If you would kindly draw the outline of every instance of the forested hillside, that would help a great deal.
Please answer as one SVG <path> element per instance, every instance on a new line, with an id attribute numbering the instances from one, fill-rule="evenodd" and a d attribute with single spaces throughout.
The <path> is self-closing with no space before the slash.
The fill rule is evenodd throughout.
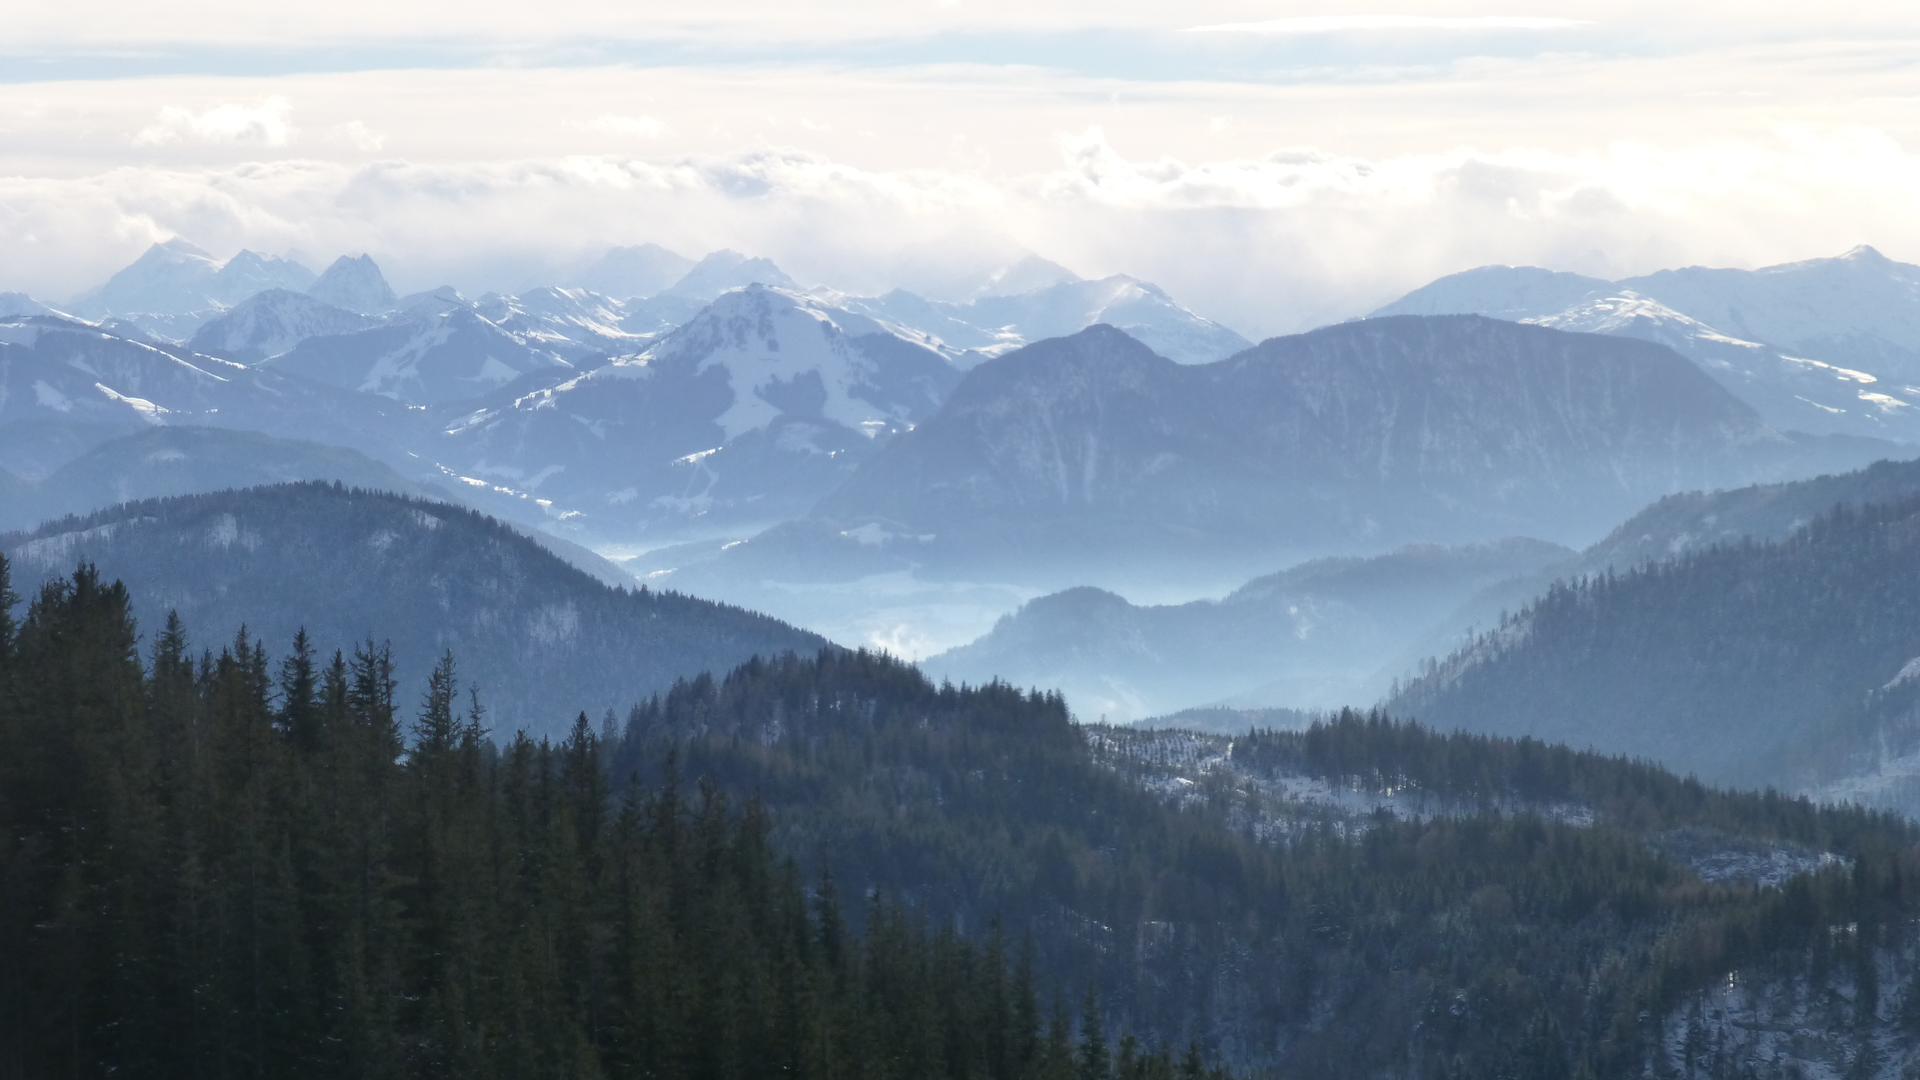
<path id="1" fill-rule="evenodd" d="M 822 648 L 825 639 L 765 616 L 671 592 L 608 586 L 554 556 L 539 543 L 479 513 L 443 503 L 315 482 L 144 501 L 46 524 L 34 532 L 0 537 L 24 587 L 67 572 L 82 557 L 127 585 L 137 615 L 152 627 L 173 610 L 198 631 L 222 639 L 246 624 L 260 640 L 285 644 L 303 626 L 320 650 L 352 649 L 369 638 L 390 642 L 400 680 L 417 684 L 447 649 L 461 656 L 502 728 L 560 736 L 574 713 L 586 709 L 597 718 L 669 687 L 677 677 L 731 667 L 758 653 Z"/>
<path id="2" fill-rule="evenodd" d="M 1290 1076 L 1624 1076 L 1672 1059 L 1668 1018 L 1737 970 L 1764 988 L 1803 977 L 1854 982 L 1914 945 L 1905 921 L 1920 910 L 1920 866 L 1909 827 L 1889 817 L 1817 809 L 1800 799 L 1724 795 L 1657 769 L 1525 743 L 1441 739 L 1402 725 L 1350 721 L 1314 738 L 1312 756 L 1296 767 L 1323 796 L 1380 778 L 1389 791 L 1424 782 L 1447 796 L 1416 814 L 1336 812 L 1326 801 L 1231 783 L 1232 769 L 1173 777 L 1101 749 L 1111 730 L 1076 731 L 1059 699 L 1007 689 L 934 687 L 903 666 L 859 653 L 750 663 L 723 680 L 696 680 L 632 713 L 618 769 L 643 768 L 671 747 L 687 769 L 766 800 L 778 845 L 854 887 L 900 895 L 937 920 L 976 928 L 995 916 L 1033 933 L 1039 968 L 1068 985 L 1097 982 L 1116 1018 L 1177 1045 L 1194 1038 L 1233 1061 Z M 1891 1041 L 1913 966 L 1907 963 L 1877 997 L 1813 1023 L 1851 1053 Z M 1686 844 L 1804 851 L 1774 889 L 1737 875 L 1709 875 L 1682 858 Z M 1241 768 L 1286 749 L 1286 735 L 1250 741 Z M 1727 1067 L 1768 1060 L 1728 1046 Z M 1852 937 L 1829 936 L 1831 925 L 1856 926 Z"/>
<path id="3" fill-rule="evenodd" d="M 1516 734 L 1647 757 L 1714 781 L 1788 785 L 1808 782 L 1801 768 L 1827 728 L 1822 723 L 1899 679 L 1920 650 L 1920 595 L 1911 587 L 1920 571 L 1920 498 L 1836 509 L 1779 542 L 1723 544 L 1621 573 L 1609 572 L 1558 583 L 1522 612 L 1471 642 L 1401 690 L 1389 708 L 1438 728 Z M 1883 732 L 1855 728 L 1846 747 L 1821 746 L 1828 759 L 1870 750 Z"/>
<path id="4" fill-rule="evenodd" d="M 617 733 L 577 715 L 564 741 L 488 740 L 485 701 L 463 694 L 457 658 L 402 687 L 383 648 L 313 657 L 300 640 L 278 661 L 244 635 L 217 652 L 191 646 L 178 622 L 140 639 L 125 590 L 85 568 L 40 589 L 20 624 L 0 636 L 0 950 L 0 1000 L 14 1075 L 968 1076 L 1143 1080 L 1224 1063 L 1281 1077 L 1622 1076 L 1673 1070 L 1734 1077 L 1785 1058 L 1743 1034 L 1726 994 L 1786 995 L 1800 1046 L 1892 1076 L 1914 1056 L 1920 867 L 1910 824 L 1775 796 L 1725 795 L 1644 764 L 1346 716 L 1301 735 L 1242 735 L 1218 768 L 1191 753 L 1206 737 L 1075 727 L 1058 696 L 934 685 L 898 661 L 839 649 L 751 661 L 720 680 L 702 675 L 634 707 Z M 1716 845 L 1794 853 L 1773 878 L 1716 871 L 1698 850 Z"/>
<path id="5" fill-rule="evenodd" d="M 1059 1004 L 1044 1009 L 1030 956 L 996 932 L 966 939 L 883 897 L 841 899 L 828 880 L 813 886 L 771 848 L 763 808 L 732 803 L 713 785 L 610 786 L 600 740 L 582 716 L 564 742 L 489 741 L 484 710 L 460 698 L 453 659 L 435 668 L 416 713 L 382 649 L 320 659 L 298 650 L 277 664 L 243 635 L 217 653 L 192 649 L 177 622 L 153 636 L 144 672 L 126 590 L 85 569 L 39 591 L 17 631 L 0 607 L 0 1077 L 153 1077 L 977 1077 L 998 1080 L 1196 1080 L 1209 1073 L 1197 1055 L 1146 1049 L 1130 1035 L 1109 1050 L 1092 997 L 1077 1030 Z M 863 915 L 864 935 L 849 932 L 841 905 Z"/>

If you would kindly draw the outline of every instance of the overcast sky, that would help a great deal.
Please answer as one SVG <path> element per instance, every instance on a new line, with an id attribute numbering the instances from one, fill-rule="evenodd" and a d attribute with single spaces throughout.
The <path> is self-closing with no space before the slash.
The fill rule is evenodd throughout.
<path id="1" fill-rule="evenodd" d="M 1909 2 L 1322 3 L 915 0 L 896 2 L 541 0 L 537 3 L 66 0 L 14 6 L 0 50 L 0 286 L 59 301 L 95 285 L 154 241 L 180 235 L 223 257 L 245 246 L 322 266 L 340 253 L 370 251 L 403 290 L 450 283 L 472 292 L 521 286 L 616 243 L 656 242 L 694 257 L 723 246 L 772 257 L 801 281 L 855 291 L 940 286 L 943 276 L 1031 250 L 1089 276 L 1124 272 L 1159 283 L 1185 304 L 1257 337 L 1357 315 L 1440 274 L 1496 261 L 1620 276 L 1681 264 L 1760 266 L 1873 244 L 1895 258 L 1920 262 L 1920 21 Z"/>

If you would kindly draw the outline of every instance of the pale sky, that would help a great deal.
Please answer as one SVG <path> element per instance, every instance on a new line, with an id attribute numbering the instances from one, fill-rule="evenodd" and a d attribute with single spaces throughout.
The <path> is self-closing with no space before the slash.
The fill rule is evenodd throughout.
<path id="1" fill-rule="evenodd" d="M 1359 314 L 1441 274 L 1497 261 L 1620 276 L 1681 264 L 1751 266 L 1838 253 L 1859 242 L 1920 262 L 1920 6 L 1909 3 L 1317 3 L 781 2 L 304 3 L 80 1 L 10 9 L 0 55 L 0 285 L 58 302 L 93 286 L 156 240 L 180 235 L 223 257 L 244 246 L 322 266 L 340 253 L 370 251 L 402 290 L 451 283 L 471 292 L 519 287 L 612 245 L 654 241 L 694 257 L 722 246 L 771 257 L 802 281 L 853 291 L 935 287 L 941 272 L 1031 250 L 1091 276 L 1125 272 L 1160 284 L 1183 303 L 1257 338 Z"/>

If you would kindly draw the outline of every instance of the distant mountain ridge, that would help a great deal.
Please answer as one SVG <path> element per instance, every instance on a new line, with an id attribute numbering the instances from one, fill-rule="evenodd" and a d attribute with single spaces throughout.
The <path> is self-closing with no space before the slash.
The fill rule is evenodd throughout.
<path id="1" fill-rule="evenodd" d="M 1045 542 L 1085 554 L 1117 543 L 1313 551 L 1364 541 L 1385 545 L 1408 541 L 1475 542 L 1492 530 L 1570 540 L 1598 534 L 1631 510 L 1663 492 L 1726 483 L 1774 467 L 1754 457 L 1801 452 L 1672 351 L 1653 345 L 1463 316 L 1372 320 L 1271 340 L 1219 364 L 1176 366 L 1115 329 L 1099 327 L 1011 354 L 971 371 L 939 413 L 878 455 L 816 508 L 822 518 L 1005 550 Z"/>
<path id="2" fill-rule="evenodd" d="M 1920 267 L 1896 262 L 1864 244 L 1839 256 L 1749 270 L 1687 267 L 1614 282 L 1531 267 L 1482 267 L 1441 278 L 1372 313 L 1375 317 L 1399 314 L 1478 314 L 1557 327 L 1661 341 L 1687 356 L 1780 429 L 1873 436 L 1920 443 Z"/>
<path id="3" fill-rule="evenodd" d="M 1463 548 L 1411 547 L 1375 558 L 1324 558 L 1256 579 L 1220 599 L 1140 607 L 1104 590 L 1084 586 L 1032 600 L 977 641 L 930 658 L 919 665 L 930 677 L 977 685 L 998 678 L 1016 685 L 1059 689 L 1081 719 L 1126 723 L 1169 712 L 1259 694 L 1299 708 L 1325 709 L 1370 700 L 1386 688 L 1370 686 L 1383 659 L 1400 651 L 1423 627 L 1445 616 L 1481 587 L 1567 560 L 1574 552 L 1546 542 L 1515 539 Z"/>
<path id="4" fill-rule="evenodd" d="M 494 729 L 560 735 L 582 709 L 596 719 L 666 691 L 676 679 L 728 668 L 756 655 L 817 652 L 827 641 L 769 618 L 672 593 L 609 588 L 502 524 L 466 509 L 389 493 L 305 483 L 143 501 L 0 538 L 20 588 L 33 589 L 42 577 L 68 574 L 81 558 L 96 563 L 103 578 L 125 580 L 143 625 L 158 626 L 173 609 L 198 633 L 227 637 L 245 623 L 256 639 L 283 647 L 303 625 L 319 649 L 350 649 L 369 638 L 391 640 L 403 685 L 417 685 L 443 652 L 453 649 L 488 708 Z"/>

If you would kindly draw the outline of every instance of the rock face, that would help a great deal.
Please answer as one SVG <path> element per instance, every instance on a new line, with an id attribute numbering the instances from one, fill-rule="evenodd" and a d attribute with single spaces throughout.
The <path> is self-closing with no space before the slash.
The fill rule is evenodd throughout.
<path id="1" fill-rule="evenodd" d="M 304 625 L 323 658 L 368 640 L 391 641 L 402 686 L 418 686 L 442 652 L 454 651 L 466 684 L 477 686 L 494 731 L 561 735 L 582 709 L 595 719 L 667 690 L 676 678 L 729 669 L 755 655 L 821 649 L 825 640 L 766 617 L 672 594 L 609 588 L 492 519 L 444 504 L 320 484 L 295 484 L 136 503 L 4 539 L 18 587 L 32 590 L 45 576 L 68 574 L 81 558 L 96 562 L 103 578 L 125 581 L 144 629 L 151 633 L 177 610 L 199 646 L 215 646 L 245 625 L 258 640 L 281 652 Z"/>
<path id="2" fill-rule="evenodd" d="M 1808 464 L 1747 407 L 1669 349 L 1648 343 L 1561 332 L 1478 317 L 1399 317 L 1347 324 L 1268 342 L 1214 365 L 1178 366 L 1113 328 L 1099 327 L 1007 355 L 971 371 L 939 413 L 887 447 L 817 508 L 818 515 L 854 528 L 870 522 L 904 534 L 936 537 L 932 546 L 958 559 L 968 552 L 1081 559 L 1119 552 L 1137 554 L 1343 551 L 1415 541 L 1474 542 L 1516 534 L 1585 543 L 1647 501 L 1665 493 Z M 1857 463 L 1875 448 L 1846 449 Z"/>

